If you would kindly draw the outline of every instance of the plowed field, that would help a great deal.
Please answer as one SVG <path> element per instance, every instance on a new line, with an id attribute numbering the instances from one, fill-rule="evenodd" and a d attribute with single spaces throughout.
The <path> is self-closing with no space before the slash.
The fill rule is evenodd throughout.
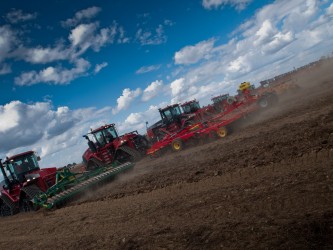
<path id="1" fill-rule="evenodd" d="M 278 105 L 241 122 L 227 138 L 192 147 L 178 153 L 170 153 L 156 159 L 146 158 L 136 164 L 134 169 L 121 175 L 111 183 L 97 190 L 92 190 L 79 200 L 69 204 L 64 208 L 52 211 L 41 210 L 0 219 L 0 249 L 138 249 L 328 249 L 333 249 L 333 79 L 332 62 L 318 67 L 295 74 L 293 78 L 300 87 L 299 91 L 281 96 Z"/>

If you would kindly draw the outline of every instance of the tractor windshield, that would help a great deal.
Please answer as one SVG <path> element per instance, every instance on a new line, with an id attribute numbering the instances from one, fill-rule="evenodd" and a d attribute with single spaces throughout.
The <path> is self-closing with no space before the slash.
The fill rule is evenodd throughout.
<path id="1" fill-rule="evenodd" d="M 34 153 L 30 153 L 32 154 L 23 155 L 15 158 L 11 160 L 7 163 L 7 165 L 11 172 L 19 179 L 21 175 L 28 173 L 35 170 L 39 170 L 39 166 L 38 164 L 37 157 Z"/>
<path id="2" fill-rule="evenodd" d="M 184 111 L 185 114 L 188 114 L 193 113 L 200 109 L 200 106 L 198 102 L 197 101 L 193 101 L 195 102 L 188 103 L 184 105 L 182 105 L 182 107 Z"/>
<path id="3" fill-rule="evenodd" d="M 217 104 L 225 100 L 229 97 L 229 94 L 227 94 L 225 95 L 219 96 L 212 98 L 213 103 L 216 104 Z"/>
<path id="4" fill-rule="evenodd" d="M 118 135 L 116 131 L 114 126 L 109 126 L 111 127 L 107 127 L 94 133 L 93 134 L 95 138 L 95 139 L 99 145 L 103 147 L 105 145 L 108 143 L 111 143 L 114 139 L 118 137 Z"/>
<path id="5" fill-rule="evenodd" d="M 161 115 L 162 119 L 168 121 L 172 121 L 176 118 L 180 116 L 181 116 L 182 113 L 180 108 L 178 105 L 176 106 L 169 107 L 161 111 Z"/>

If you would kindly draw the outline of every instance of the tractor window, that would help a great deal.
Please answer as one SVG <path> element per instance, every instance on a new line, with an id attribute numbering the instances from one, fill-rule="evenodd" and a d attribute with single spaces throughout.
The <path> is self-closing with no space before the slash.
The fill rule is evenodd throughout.
<path id="1" fill-rule="evenodd" d="M 184 113 L 188 114 L 191 113 L 191 108 L 189 104 L 183 106 L 182 107 L 184 111 Z"/>
<path id="2" fill-rule="evenodd" d="M 99 132 L 94 133 L 94 135 L 98 145 L 102 147 L 106 144 L 105 136 L 104 136 L 102 131 L 97 131 Z"/>
<path id="3" fill-rule="evenodd" d="M 118 137 L 117 133 L 114 127 L 110 127 L 108 128 L 104 130 L 103 129 L 103 133 L 105 137 L 107 143 L 109 143 L 113 141 L 114 139 Z"/>
<path id="4" fill-rule="evenodd" d="M 165 119 L 168 120 L 172 120 L 172 114 L 170 109 L 166 110 L 163 112 L 163 114 Z"/>
<path id="5" fill-rule="evenodd" d="M 21 156 L 10 161 L 8 165 L 8 166 L 13 173 L 18 176 L 25 173 L 35 170 L 39 170 L 39 166 L 35 154 L 29 154 L 31 155 L 27 155 Z"/>
<path id="6" fill-rule="evenodd" d="M 181 110 L 179 106 L 176 106 L 172 108 L 171 111 L 173 116 L 178 116 L 182 114 Z"/>
<path id="7" fill-rule="evenodd" d="M 190 106 L 191 112 L 195 112 L 200 109 L 200 106 L 198 102 L 194 102 L 190 104 Z"/>

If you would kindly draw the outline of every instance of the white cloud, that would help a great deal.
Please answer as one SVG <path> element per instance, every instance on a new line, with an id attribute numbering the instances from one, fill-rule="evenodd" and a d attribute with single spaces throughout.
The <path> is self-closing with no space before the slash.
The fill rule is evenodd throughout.
<path id="1" fill-rule="evenodd" d="M 179 78 L 181 79 L 177 79 L 173 81 L 170 85 L 172 95 L 175 96 L 179 95 L 184 89 L 185 85 L 185 78 Z"/>
<path id="2" fill-rule="evenodd" d="M 36 71 L 31 71 L 22 73 L 21 75 L 15 78 L 15 84 L 22 86 L 30 86 L 39 83 L 67 84 L 68 84 L 75 79 L 81 76 L 83 76 L 90 67 L 90 63 L 83 59 L 77 59 L 75 62 L 75 67 L 68 69 L 60 67 L 54 67 L 50 66 L 38 72 Z"/>
<path id="3" fill-rule="evenodd" d="M 5 26 L 0 26 L 0 63 L 9 57 L 10 57 L 10 54 L 14 48 L 17 42 L 16 33 L 7 25 L 3 25 Z"/>
<path id="4" fill-rule="evenodd" d="M 182 62 L 181 73 L 176 75 L 178 79 L 170 83 L 170 95 L 173 102 L 185 101 L 194 97 L 200 100 L 207 99 L 209 95 L 220 94 L 224 92 L 234 94 L 239 83 L 245 80 L 255 83 L 278 74 L 289 71 L 294 67 L 297 67 L 318 59 L 320 56 L 329 54 L 333 45 L 333 33 L 331 28 L 333 20 L 328 14 L 331 7 L 320 10 L 321 2 L 313 0 L 302 1 L 298 0 L 293 1 L 281 0 L 265 6 L 257 11 L 255 15 L 233 31 L 228 43 L 217 46 L 208 46 L 208 53 L 197 53 L 201 55 L 209 55 L 208 60 L 203 61 L 198 65 L 193 65 L 189 63 L 203 59 L 199 56 L 193 56 L 194 59 L 190 59 L 195 50 L 193 46 L 187 46 L 178 52 L 178 60 L 175 53 L 175 63 Z M 174 70 L 179 72 L 179 67 Z M 207 40 L 200 42 L 204 44 Z"/>
<path id="5" fill-rule="evenodd" d="M 101 10 L 101 8 L 99 7 L 94 6 L 86 9 L 81 10 L 75 13 L 74 17 L 72 18 L 67 19 L 66 21 L 62 21 L 61 24 L 65 27 L 71 27 L 75 26 L 81 22 L 82 21 L 86 21 L 96 16 Z"/>
<path id="6" fill-rule="evenodd" d="M 108 66 L 108 63 L 106 62 L 104 62 L 100 64 L 96 64 L 94 71 L 95 74 L 99 73 L 102 69 Z"/>
<path id="7" fill-rule="evenodd" d="M 165 43 L 167 41 L 167 37 L 165 34 L 164 27 L 161 23 L 155 30 L 151 30 L 144 28 L 139 28 L 136 33 L 136 39 L 138 40 L 141 45 L 157 45 Z"/>
<path id="8" fill-rule="evenodd" d="M 143 91 L 142 100 L 142 101 L 146 102 L 150 100 L 156 96 L 157 96 L 159 92 L 163 87 L 163 81 L 159 80 L 157 80 L 153 82 Z"/>
<path id="9" fill-rule="evenodd" d="M 5 17 L 9 22 L 14 24 L 16 23 L 23 22 L 34 19 L 37 17 L 37 13 L 25 13 L 21 10 L 12 9 L 11 12 L 7 13 Z"/>
<path id="10" fill-rule="evenodd" d="M 141 74 L 150 72 L 158 70 L 161 66 L 162 65 L 152 65 L 148 66 L 144 66 L 137 70 L 136 72 L 137 74 Z"/>
<path id="11" fill-rule="evenodd" d="M 132 113 L 125 119 L 125 121 L 118 124 L 118 128 L 121 133 L 127 132 L 130 131 L 137 130 L 142 134 L 146 132 L 146 123 L 147 121 L 149 125 L 151 125 L 161 119 L 160 116 L 158 109 L 167 105 L 167 103 L 163 102 L 165 103 L 161 103 L 158 105 L 151 105 L 147 110 L 142 112 Z"/>
<path id="12" fill-rule="evenodd" d="M 82 135 L 87 133 L 92 125 L 100 126 L 105 123 L 105 119 L 111 119 L 109 106 L 99 110 L 92 108 L 72 110 L 65 106 L 54 109 L 50 102 L 41 102 L 30 104 L 26 104 L 19 101 L 13 101 L 0 107 L 0 154 L 11 155 L 29 150 L 35 150 L 39 152 L 43 159 L 42 164 L 45 168 L 45 163 L 60 167 L 69 163 L 78 162 L 82 162 L 82 155 L 87 147 L 86 140 L 82 139 Z"/>
<path id="13" fill-rule="evenodd" d="M 71 42 L 74 47 L 77 46 L 81 46 L 81 47 L 89 41 L 91 40 L 98 26 L 98 23 L 92 23 L 88 24 L 81 24 L 72 29 L 70 34 L 68 38 Z"/>
<path id="14" fill-rule="evenodd" d="M 187 46 L 181 49 L 180 51 L 176 52 L 174 58 L 175 64 L 193 64 L 203 59 L 207 59 L 209 58 L 213 48 L 215 40 L 214 39 L 210 39 L 210 40 L 200 42 L 193 46 Z"/>
<path id="15" fill-rule="evenodd" d="M 237 10 L 239 11 L 245 9 L 250 2 L 252 2 L 252 0 L 202 0 L 202 4 L 205 9 L 216 9 L 225 6 L 225 5 L 229 5 L 233 7 Z"/>
<path id="16" fill-rule="evenodd" d="M 26 48 L 22 47 L 15 51 L 14 56 L 15 54 L 16 58 L 21 58 L 27 62 L 34 64 L 44 64 L 56 61 L 63 60 L 68 60 L 71 56 L 72 52 L 70 49 L 66 49 L 62 44 L 57 44 L 54 48 L 50 47 L 45 47 L 38 46 L 34 48 Z"/>
<path id="17" fill-rule="evenodd" d="M 125 43 L 129 40 L 125 36 L 125 32 L 122 26 L 119 26 L 118 22 L 114 22 L 111 26 L 98 30 L 100 24 L 96 22 L 95 23 L 85 24 L 81 24 L 72 29 L 68 38 L 71 43 L 73 48 L 78 48 L 79 50 L 77 54 L 79 55 L 83 53 L 90 48 L 97 52 L 105 45 L 114 43 L 116 41 L 119 43 Z"/>
<path id="18" fill-rule="evenodd" d="M 329 15 L 333 15 L 333 2 L 327 9 L 327 14 Z"/>
<path id="19" fill-rule="evenodd" d="M 12 72 L 11 67 L 11 66 L 7 64 L 3 64 L 1 65 L 0 63 L 0 75 L 3 75 L 8 74 Z"/>
<path id="20" fill-rule="evenodd" d="M 124 89 L 122 94 L 117 100 L 117 107 L 113 109 L 112 108 L 112 113 L 115 114 L 119 113 L 122 110 L 127 110 L 130 105 L 141 93 L 142 92 L 140 88 L 138 88 L 135 90 L 133 90 L 133 91 L 128 88 L 127 88 L 125 89 Z"/>

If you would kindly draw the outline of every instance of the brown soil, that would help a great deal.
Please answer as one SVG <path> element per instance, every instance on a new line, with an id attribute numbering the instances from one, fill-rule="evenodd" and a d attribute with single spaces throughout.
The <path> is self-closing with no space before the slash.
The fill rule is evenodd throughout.
<path id="1" fill-rule="evenodd" d="M 278 106 L 249 118 L 238 125 L 227 138 L 189 148 L 179 153 L 167 154 L 160 158 L 154 159 L 145 158 L 130 171 L 119 176 L 116 180 L 97 190 L 87 192 L 85 196 L 61 209 L 50 211 L 42 210 L 32 213 L 24 213 L 14 216 L 0 219 L 0 249 L 20 249 L 24 248 L 41 249 L 138 249 L 281 249 L 333 249 L 333 80 L 332 63 L 327 63 L 318 68 L 302 72 L 293 76 L 301 88 L 298 92 L 282 96 Z"/>

